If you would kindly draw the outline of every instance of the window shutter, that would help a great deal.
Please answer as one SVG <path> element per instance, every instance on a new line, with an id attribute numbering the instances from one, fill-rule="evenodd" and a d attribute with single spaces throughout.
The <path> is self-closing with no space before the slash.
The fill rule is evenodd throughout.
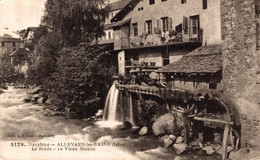
<path id="1" fill-rule="evenodd" d="M 134 32 L 134 25 L 132 23 L 130 30 L 130 36 L 133 37 L 134 35 L 133 36 Z"/>
<path id="2" fill-rule="evenodd" d="M 183 17 L 183 29 L 185 34 L 187 34 L 188 30 L 188 21 L 187 17 Z"/>
<path id="3" fill-rule="evenodd" d="M 171 31 L 172 31 L 172 18 L 170 17 L 168 17 L 168 30 Z"/>
<path id="4" fill-rule="evenodd" d="M 146 34 L 146 22 L 144 22 L 144 31 Z"/>

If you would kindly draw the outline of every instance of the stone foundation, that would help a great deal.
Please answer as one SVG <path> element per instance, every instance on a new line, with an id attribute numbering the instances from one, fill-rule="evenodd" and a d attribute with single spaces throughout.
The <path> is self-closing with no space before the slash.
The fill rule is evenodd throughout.
<path id="1" fill-rule="evenodd" d="M 222 26 L 222 31 L 223 45 L 222 49 L 223 59 L 223 78 L 224 92 L 235 104 L 238 111 L 238 116 L 240 117 L 241 127 L 241 142 L 242 146 L 246 144 L 253 144 L 257 141 L 255 139 L 259 134 L 259 118 L 260 113 L 259 100 L 257 94 L 259 94 L 257 82 L 258 67 L 257 60 L 258 56 L 256 48 L 256 25 L 255 0 L 221 0 Z"/>

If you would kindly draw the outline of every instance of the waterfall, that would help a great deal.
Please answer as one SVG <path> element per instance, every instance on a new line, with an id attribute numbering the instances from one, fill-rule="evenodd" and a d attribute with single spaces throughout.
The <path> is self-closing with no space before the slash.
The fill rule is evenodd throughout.
<path id="1" fill-rule="evenodd" d="M 129 103 L 129 109 L 130 115 L 129 113 L 130 117 L 130 122 L 134 127 L 135 125 L 134 119 L 133 108 L 132 95 L 130 92 Z"/>
<path id="2" fill-rule="evenodd" d="M 104 113 L 105 117 L 104 115 L 104 120 L 112 121 L 116 121 L 117 104 L 118 100 L 119 91 L 118 88 L 117 90 L 115 86 L 116 80 L 111 87 L 106 98 Z"/>

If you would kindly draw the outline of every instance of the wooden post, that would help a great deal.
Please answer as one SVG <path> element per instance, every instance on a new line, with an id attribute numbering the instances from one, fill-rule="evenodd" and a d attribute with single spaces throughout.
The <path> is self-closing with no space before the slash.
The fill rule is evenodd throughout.
<path id="1" fill-rule="evenodd" d="M 123 100 L 123 91 L 119 91 L 119 101 L 120 113 L 120 117 L 121 115 L 120 120 L 123 121 L 123 116 L 124 118 L 123 113 L 123 107 L 124 109 Z"/>
<path id="2" fill-rule="evenodd" d="M 226 124 L 225 124 L 223 136 L 222 149 L 222 160 L 227 160 L 227 142 L 228 138 L 229 130 L 230 125 Z"/>

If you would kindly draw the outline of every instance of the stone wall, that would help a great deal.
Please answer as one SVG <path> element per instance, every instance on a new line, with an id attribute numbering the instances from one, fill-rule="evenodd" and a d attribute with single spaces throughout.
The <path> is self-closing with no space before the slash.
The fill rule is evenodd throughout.
<path id="1" fill-rule="evenodd" d="M 258 92 L 257 78 L 257 74 L 258 66 L 257 61 L 258 53 L 256 49 L 256 23 L 255 4 L 255 0 L 222 0 L 221 3 L 222 29 L 223 47 L 223 78 L 224 92 L 235 104 L 235 106 L 239 113 L 238 115 L 241 123 L 242 145 L 248 144 L 255 145 L 258 143 L 256 137 L 258 137 L 260 131 L 259 128 L 260 117 L 259 119 L 260 112 L 260 108 L 257 96 Z"/>

